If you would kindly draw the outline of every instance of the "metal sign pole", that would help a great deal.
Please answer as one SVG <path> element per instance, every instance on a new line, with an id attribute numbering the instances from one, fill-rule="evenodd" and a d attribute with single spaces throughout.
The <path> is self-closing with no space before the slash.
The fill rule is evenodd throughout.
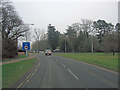
<path id="1" fill-rule="evenodd" d="M 27 49 L 26 51 L 26 58 L 27 56 Z"/>

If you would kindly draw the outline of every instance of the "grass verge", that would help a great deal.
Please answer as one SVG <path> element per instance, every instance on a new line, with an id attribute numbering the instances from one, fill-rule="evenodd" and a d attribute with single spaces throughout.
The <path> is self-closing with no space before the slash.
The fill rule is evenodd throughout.
<path id="1" fill-rule="evenodd" d="M 27 72 L 32 68 L 36 61 L 36 58 L 32 58 L 30 59 L 21 61 L 13 63 L 2 65 L 2 87 L 5 88 L 9 88 L 18 80 Z"/>
<path id="2" fill-rule="evenodd" d="M 71 53 L 66 53 L 68 54 L 56 54 L 56 55 L 65 57 L 70 58 L 81 61 L 85 62 L 99 66 L 109 69 L 113 70 L 114 71 L 118 71 L 118 52 L 117 54 L 113 56 L 112 53 L 73 53 L 75 54 Z"/>
<path id="3" fill-rule="evenodd" d="M 26 54 L 22 54 L 20 55 L 19 55 L 15 58 L 7 59 L 3 59 L 2 62 L 14 61 L 15 60 L 19 59 L 26 58 Z M 27 58 L 29 56 L 28 54 Z"/>

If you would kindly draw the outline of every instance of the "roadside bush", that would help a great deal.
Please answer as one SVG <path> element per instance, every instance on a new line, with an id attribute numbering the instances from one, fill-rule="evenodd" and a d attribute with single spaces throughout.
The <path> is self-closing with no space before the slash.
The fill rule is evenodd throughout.
<path id="1" fill-rule="evenodd" d="M 18 55 L 17 51 L 17 47 L 16 40 L 6 39 L 4 40 L 2 40 L 2 58 L 13 58 L 17 56 Z"/>

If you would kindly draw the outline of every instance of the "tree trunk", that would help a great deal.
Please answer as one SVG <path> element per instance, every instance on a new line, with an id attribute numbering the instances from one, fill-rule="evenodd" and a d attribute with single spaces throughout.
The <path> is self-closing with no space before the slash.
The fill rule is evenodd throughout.
<path id="1" fill-rule="evenodd" d="M 115 54 L 114 49 L 113 51 L 113 57 Z"/>
<path id="2" fill-rule="evenodd" d="M 74 45 L 73 48 L 73 52 L 72 50 L 73 54 L 75 52 L 74 49 Z"/>

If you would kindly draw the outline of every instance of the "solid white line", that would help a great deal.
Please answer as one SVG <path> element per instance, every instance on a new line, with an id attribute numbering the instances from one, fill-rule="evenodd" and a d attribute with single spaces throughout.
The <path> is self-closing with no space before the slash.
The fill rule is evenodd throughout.
<path id="1" fill-rule="evenodd" d="M 67 69 L 75 78 L 79 80 L 77 76 L 73 73 L 71 73 L 73 72 L 69 70 L 69 69 Z"/>

